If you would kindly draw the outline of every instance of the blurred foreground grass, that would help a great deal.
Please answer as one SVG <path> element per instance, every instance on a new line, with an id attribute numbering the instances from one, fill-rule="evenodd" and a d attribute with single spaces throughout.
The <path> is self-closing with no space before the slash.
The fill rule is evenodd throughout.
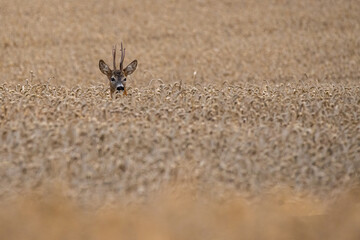
<path id="1" fill-rule="evenodd" d="M 41 194 L 32 194 L 1 203 L 0 208 L 0 238 L 9 240 L 36 239 L 86 239 L 90 240 L 105 239 L 131 239 L 135 240 L 150 239 L 244 239 L 300 239 L 343 239 L 354 240 L 360 238 L 360 195 L 358 189 L 353 189 L 335 201 L 329 202 L 321 202 L 315 198 L 302 196 L 286 189 L 278 189 L 271 191 L 256 202 L 250 202 L 241 197 L 228 196 L 221 201 L 216 201 L 173 186 L 170 190 L 156 196 L 141 204 L 124 205 L 120 203 L 95 210 L 86 210 L 72 203 L 56 187 L 50 191 L 45 191 Z"/>

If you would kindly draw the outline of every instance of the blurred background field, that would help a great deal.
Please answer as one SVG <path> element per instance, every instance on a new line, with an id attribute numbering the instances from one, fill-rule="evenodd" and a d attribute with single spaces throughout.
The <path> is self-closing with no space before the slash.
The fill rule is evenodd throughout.
<path id="1" fill-rule="evenodd" d="M 112 45 L 123 41 L 127 50 L 126 63 L 135 58 L 139 60 L 139 68 L 132 79 L 135 86 L 141 86 L 148 83 L 150 79 L 160 78 L 167 82 L 182 80 L 188 82 L 193 81 L 193 72 L 197 72 L 196 80 L 203 83 L 241 82 L 250 81 L 254 82 L 268 80 L 276 82 L 302 78 L 304 74 L 328 81 L 359 80 L 359 19 L 360 5 L 358 1 L 280 1 L 214 1 L 210 0 L 188 1 L 163 1 L 159 0 L 147 1 L 46 1 L 34 0 L 28 1 L 16 0 L 11 2 L 1 1 L 0 41 L 1 57 L 0 73 L 2 82 L 11 82 L 22 81 L 29 76 L 31 70 L 39 80 L 53 79 L 54 83 L 71 86 L 106 82 L 97 67 L 100 57 L 110 63 Z"/>
<path id="2" fill-rule="evenodd" d="M 215 1 L 209 0 L 187 1 L 62 1 L 52 0 L 0 1 L 0 239 L 285 239 L 360 239 L 360 199 L 360 2 L 340 0 L 330 1 Z M 128 96 L 110 99 L 107 79 L 98 69 L 99 58 L 112 65 L 111 48 L 122 41 L 126 48 L 125 65 L 135 58 L 139 61 L 138 68 L 128 81 Z"/>

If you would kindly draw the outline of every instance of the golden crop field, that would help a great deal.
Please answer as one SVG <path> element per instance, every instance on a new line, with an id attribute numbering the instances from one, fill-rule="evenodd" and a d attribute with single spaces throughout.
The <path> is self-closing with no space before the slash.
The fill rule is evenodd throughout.
<path id="1" fill-rule="evenodd" d="M 253 1 L 248 0 L 218 1 L 213 0 L 125 1 L 0 0 L 0 239 L 255 239 L 360 239 L 360 140 L 360 2 L 348 0 L 317 1 L 275 0 Z M 127 97 L 120 94 L 110 98 L 109 81 L 99 70 L 100 58 L 112 67 L 112 46 L 122 42 L 126 49 L 125 66 L 137 58 L 138 68 L 127 80 Z"/>

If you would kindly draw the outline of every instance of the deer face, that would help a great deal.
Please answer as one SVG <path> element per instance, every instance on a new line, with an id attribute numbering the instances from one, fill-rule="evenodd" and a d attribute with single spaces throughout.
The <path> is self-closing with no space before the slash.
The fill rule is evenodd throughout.
<path id="1" fill-rule="evenodd" d="M 124 73 L 118 70 L 116 70 L 112 72 L 112 75 L 110 79 L 110 89 L 112 89 L 118 91 L 124 91 L 126 86 L 126 78 Z"/>
<path id="2" fill-rule="evenodd" d="M 107 76 L 109 80 L 110 90 L 111 96 L 116 91 L 124 91 L 125 96 L 126 94 L 126 86 L 127 76 L 131 74 L 136 70 L 137 64 L 137 60 L 135 60 L 128 65 L 125 69 L 121 70 L 111 70 L 107 64 L 102 60 L 100 60 L 99 63 L 99 68 L 101 72 Z"/>
<path id="3" fill-rule="evenodd" d="M 125 48 L 124 50 L 121 43 L 121 57 L 120 68 L 118 71 L 116 68 L 115 57 L 116 59 L 116 47 L 113 48 L 113 60 L 114 70 L 111 70 L 109 66 L 102 60 L 99 61 L 99 67 L 100 71 L 108 77 L 110 86 L 110 91 L 111 97 L 116 90 L 118 92 L 123 91 L 123 95 L 127 95 L 126 90 L 126 84 L 127 76 L 131 74 L 136 70 L 137 64 L 137 60 L 132 61 L 127 67 L 123 68 L 123 63 L 125 55 Z"/>

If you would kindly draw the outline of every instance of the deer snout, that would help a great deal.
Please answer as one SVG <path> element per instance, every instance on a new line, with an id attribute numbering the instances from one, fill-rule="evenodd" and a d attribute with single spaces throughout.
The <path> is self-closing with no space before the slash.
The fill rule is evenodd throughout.
<path id="1" fill-rule="evenodd" d="M 117 88 L 117 91 L 121 91 L 124 90 L 124 86 L 120 85 L 121 86 L 117 86 L 116 90 Z"/>

